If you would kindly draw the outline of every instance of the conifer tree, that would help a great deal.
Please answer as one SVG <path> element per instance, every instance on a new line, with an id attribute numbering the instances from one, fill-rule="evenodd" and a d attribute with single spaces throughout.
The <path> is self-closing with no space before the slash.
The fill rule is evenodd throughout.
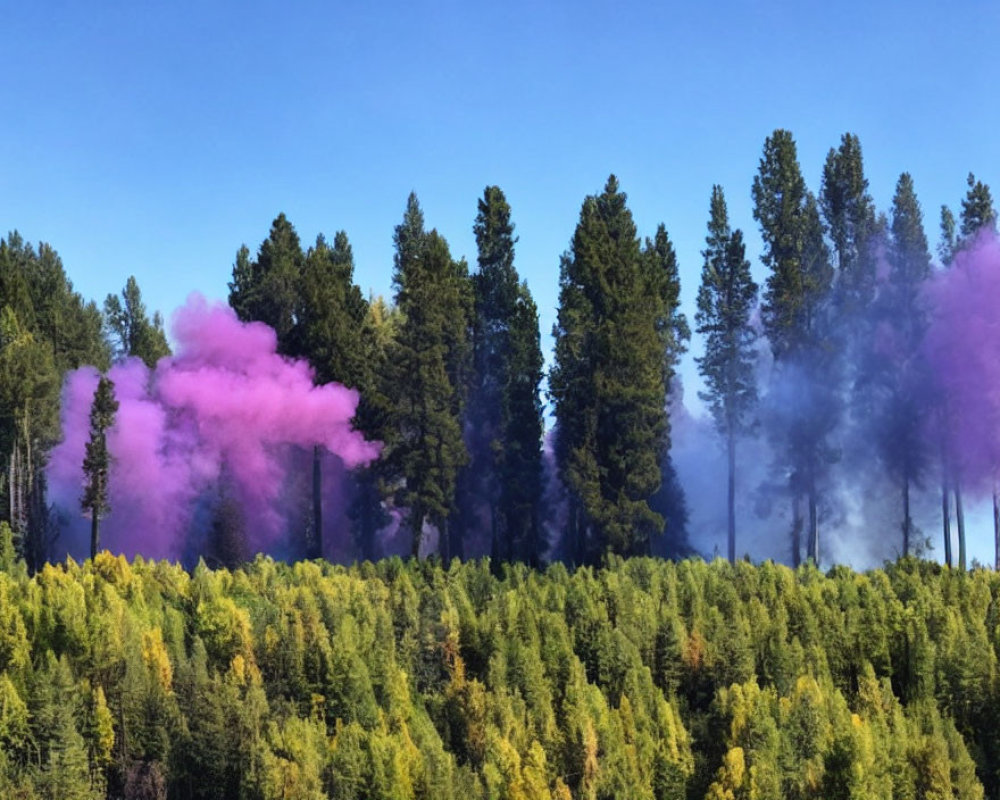
<path id="1" fill-rule="evenodd" d="M 697 300 L 696 331 L 706 337 L 704 356 L 697 359 L 699 370 L 709 389 L 699 396 L 709 404 L 716 427 L 726 442 L 728 470 L 728 557 L 732 563 L 736 558 L 735 495 L 736 451 L 737 437 L 751 428 L 750 415 L 757 399 L 753 346 L 756 335 L 750 324 L 750 316 L 756 301 L 757 287 L 751 276 L 741 231 L 730 228 L 722 186 L 715 185 L 712 193 L 701 284 Z"/>
<path id="2" fill-rule="evenodd" d="M 526 285 L 520 283 L 514 263 L 515 235 L 508 202 L 499 187 L 487 186 L 479 203 L 474 229 L 478 251 L 478 271 L 471 276 L 474 295 L 472 384 L 469 398 L 466 425 L 470 462 L 461 472 L 458 522 L 466 532 L 476 527 L 476 517 L 484 507 L 488 513 L 491 553 L 496 563 L 523 557 L 536 562 L 538 557 L 538 508 L 541 486 L 541 408 L 537 393 L 541 375 L 541 357 L 538 332 L 537 312 Z"/>
<path id="3" fill-rule="evenodd" d="M 926 466 L 927 454 L 923 449 L 921 432 L 927 408 L 927 373 L 919 350 L 928 323 L 921 302 L 921 289 L 931 272 L 931 259 L 922 220 L 922 213 L 911 176 L 904 172 L 898 180 L 892 203 L 890 246 L 888 250 L 889 276 L 876 307 L 876 319 L 883 329 L 891 332 L 891 338 L 881 337 L 880 352 L 873 366 L 874 378 L 883 396 L 878 406 L 876 436 L 883 460 L 891 476 L 900 486 L 903 509 L 902 532 L 902 555 L 910 555 L 915 532 L 911 511 L 910 495 L 911 487 L 918 484 Z"/>
<path id="4" fill-rule="evenodd" d="M 268 238 L 261 244 L 256 259 L 252 260 L 245 245 L 238 251 L 233 270 L 233 279 L 229 284 L 229 303 L 242 321 L 261 321 L 272 327 L 277 334 L 279 351 L 289 355 L 294 345 L 295 315 L 304 257 L 297 232 L 282 212 L 273 222 Z"/>
<path id="5" fill-rule="evenodd" d="M 967 177 L 968 191 L 962 202 L 961 223 L 960 230 L 963 242 L 967 242 L 985 229 L 995 233 L 997 228 L 997 216 L 989 186 L 976 179 L 971 171 Z"/>
<path id="6" fill-rule="evenodd" d="M 868 192 L 868 182 L 864 175 L 862 153 L 859 138 L 855 134 L 847 133 L 842 136 L 840 147 L 829 151 L 823 170 L 820 204 L 832 240 L 837 269 L 837 299 L 841 312 L 852 319 L 862 319 L 875 294 L 875 261 L 873 249 L 876 220 L 874 203 Z"/>
<path id="7" fill-rule="evenodd" d="M 819 561 L 818 513 L 819 483 L 825 467 L 832 458 L 827 438 L 837 418 L 836 397 L 829 385 L 835 374 L 826 315 L 826 306 L 833 277 L 816 200 L 806 187 L 798 162 L 794 139 L 789 131 L 779 129 L 766 139 L 759 170 L 753 181 L 754 218 L 759 222 L 764 245 L 762 260 L 771 272 L 767 280 L 762 309 L 763 322 L 776 363 L 771 403 L 778 407 L 771 427 L 788 467 L 786 472 L 792 503 L 792 563 L 799 564 L 802 526 L 801 501 L 806 499 L 808 510 L 808 556 Z"/>
<path id="8" fill-rule="evenodd" d="M 541 441 L 543 432 L 542 407 L 539 390 L 543 367 L 537 309 L 526 283 L 519 284 L 517 300 L 509 320 L 507 368 L 504 377 L 501 427 L 504 432 L 499 504 L 507 541 L 507 557 L 520 559 L 535 567 L 540 567 L 547 544 L 543 537 L 540 506 L 543 488 L 541 450 Z"/>
<path id="9" fill-rule="evenodd" d="M 86 445 L 86 452 L 83 464 L 83 468 L 86 481 L 84 493 L 81 499 L 82 510 L 89 512 L 91 519 L 91 559 L 96 557 L 99 545 L 99 520 L 111 510 L 108 497 L 110 468 L 112 459 L 108 449 L 106 435 L 108 430 L 113 424 L 119 405 L 114 394 L 114 384 L 110 379 L 102 375 L 99 380 L 90 412 L 90 438 Z"/>
<path id="10" fill-rule="evenodd" d="M 652 535 L 662 532 L 664 519 L 650 508 L 649 500 L 661 484 L 660 466 L 667 429 L 663 328 L 665 317 L 661 275 L 648 267 L 652 260 L 643 255 L 631 214 L 615 177 L 611 175 L 602 194 L 585 198 L 570 250 L 562 259 L 558 320 L 555 326 L 555 362 L 549 380 L 558 423 L 556 453 L 561 475 L 572 496 L 569 534 L 579 560 L 591 560 L 606 550 L 621 553 L 646 552 Z"/>
<path id="11" fill-rule="evenodd" d="M 154 313 L 152 320 L 148 317 L 138 284 L 134 276 L 129 276 L 120 297 L 109 294 L 104 302 L 104 319 L 114 344 L 116 358 L 136 357 L 141 358 L 151 369 L 161 357 L 169 355 L 170 351 L 159 312 Z"/>
<path id="12" fill-rule="evenodd" d="M 289 348 L 293 354 L 308 359 L 314 370 L 316 383 L 323 384 L 333 381 L 363 391 L 371 384 L 370 365 L 362 340 L 362 329 L 367 312 L 367 303 L 359 287 L 353 283 L 354 263 L 352 250 L 346 232 L 338 231 L 331 249 L 321 233 L 305 257 L 295 301 L 295 326 L 291 334 Z M 306 553 L 315 559 L 322 555 L 322 448 L 318 445 L 313 448 L 313 497 L 312 532 Z"/>
<path id="13" fill-rule="evenodd" d="M 436 231 L 424 232 L 422 212 L 415 194 L 411 192 L 402 224 L 397 226 L 394 237 L 396 247 L 393 280 L 397 289 L 396 303 L 403 318 L 390 360 L 391 370 L 386 391 L 392 402 L 391 421 L 387 428 L 384 457 L 395 480 L 394 493 L 398 503 L 407 508 L 414 556 L 420 554 L 424 523 L 429 522 L 438 528 L 444 557 L 449 549 L 448 520 L 454 508 L 456 472 L 468 459 L 461 433 L 460 416 L 464 400 L 462 382 L 467 379 L 469 355 L 468 331 L 472 306 L 466 265 L 451 258 L 446 241 Z"/>
<path id="14" fill-rule="evenodd" d="M 957 229 L 954 215 L 946 205 L 941 207 L 941 241 L 938 249 L 942 262 L 946 267 L 951 265 L 957 252 L 971 245 L 983 229 L 996 233 L 996 214 L 989 186 L 976 179 L 971 171 L 967 177 L 968 189 L 962 203 L 960 225 Z M 962 478 L 953 454 L 948 453 L 948 446 L 942 443 L 942 514 L 945 544 L 946 563 L 951 564 L 951 548 L 949 490 L 954 496 L 958 543 L 958 562 L 961 570 L 966 567 L 966 547 L 965 524 L 962 497 Z M 1000 564 L 1000 496 L 995 488 L 994 495 L 995 560 Z M 947 399 L 943 398 L 943 405 L 940 410 L 942 432 L 948 423 Z"/>

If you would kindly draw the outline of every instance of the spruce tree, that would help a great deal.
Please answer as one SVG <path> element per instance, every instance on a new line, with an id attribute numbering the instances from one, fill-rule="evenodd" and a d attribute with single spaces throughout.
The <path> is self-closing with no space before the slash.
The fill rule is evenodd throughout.
<path id="1" fill-rule="evenodd" d="M 238 251 L 233 270 L 233 279 L 229 284 L 229 303 L 242 321 L 261 321 L 272 327 L 277 334 L 279 351 L 288 355 L 294 346 L 295 313 L 304 258 L 298 234 L 282 212 L 273 222 L 268 238 L 261 244 L 255 261 L 250 259 L 248 250 L 245 245 Z"/>
<path id="2" fill-rule="evenodd" d="M 120 297 L 109 294 L 104 302 L 104 313 L 105 323 L 114 344 L 115 355 L 118 360 L 128 357 L 138 357 L 152 369 L 160 358 L 169 355 L 170 351 L 159 312 L 154 313 L 152 320 L 148 317 L 138 284 L 134 276 L 129 276 Z"/>
<path id="3" fill-rule="evenodd" d="M 732 563 L 736 558 L 735 489 L 737 437 L 750 429 L 752 410 L 757 401 L 753 347 L 756 335 L 750 324 L 750 316 L 756 303 L 757 287 L 752 278 L 741 231 L 730 228 L 722 186 L 715 185 L 712 192 L 701 285 L 697 298 L 696 331 L 706 337 L 704 355 L 696 360 L 708 389 L 699 396 L 708 403 L 717 429 L 726 441 L 728 472 L 728 557 Z"/>
<path id="4" fill-rule="evenodd" d="M 690 339 L 690 331 L 686 317 L 680 310 L 680 287 L 679 270 L 675 250 L 664 225 L 660 223 L 652 239 L 646 238 L 643 249 L 644 263 L 651 286 L 651 291 L 660 304 L 656 325 L 660 335 L 663 358 L 663 379 L 668 395 L 668 405 L 678 399 L 671 396 L 677 367 Z M 680 558 L 689 551 L 686 526 L 688 514 L 683 490 L 677 477 L 670 450 L 670 418 L 668 413 L 660 457 L 660 488 L 650 499 L 650 507 L 665 519 L 665 531 L 657 550 L 669 557 Z"/>
<path id="5" fill-rule="evenodd" d="M 961 221 L 960 231 L 963 241 L 967 242 L 973 238 L 985 229 L 995 233 L 997 229 L 997 216 L 989 186 L 976 179 L 971 171 L 967 177 L 968 191 L 962 202 Z"/>
<path id="6" fill-rule="evenodd" d="M 931 258 L 922 220 L 922 213 L 910 175 L 903 172 L 898 181 L 892 203 L 890 247 L 888 253 L 890 268 L 889 279 L 879 311 L 880 320 L 894 332 L 893 344 L 897 350 L 879 372 L 889 388 L 889 401 L 885 423 L 881 428 L 881 445 L 890 473 L 900 484 L 903 504 L 903 556 L 910 554 L 916 530 L 912 519 L 910 497 L 911 486 L 918 484 L 926 466 L 927 454 L 924 449 L 921 434 L 927 409 L 927 376 L 920 349 L 927 324 L 926 313 L 921 302 L 922 289 L 931 272 Z"/>
<path id="7" fill-rule="evenodd" d="M 474 307 L 472 335 L 473 355 L 472 379 L 465 425 L 470 462 L 460 475 L 458 523 L 465 532 L 473 531 L 484 509 L 488 517 L 490 549 L 495 565 L 516 558 L 539 559 L 538 508 L 541 486 L 541 407 L 537 392 L 542 370 L 536 310 L 527 287 L 520 282 L 514 263 L 515 236 L 509 205 L 500 187 L 488 186 L 479 202 L 474 228 L 478 248 L 477 270 L 472 276 Z"/>
<path id="8" fill-rule="evenodd" d="M 81 503 L 83 510 L 89 512 L 91 519 L 91 559 L 96 557 L 99 545 L 99 520 L 111 510 L 109 499 L 109 473 L 112 460 L 107 444 L 107 431 L 113 424 L 119 405 L 114 394 L 114 384 L 110 379 L 102 375 L 99 380 L 90 412 L 90 437 L 86 447 L 83 469 L 86 481 Z"/>
<path id="9" fill-rule="evenodd" d="M 501 425 L 503 436 L 499 506 L 506 536 L 507 557 L 520 559 L 535 567 L 540 567 L 547 545 L 543 535 L 540 507 L 543 489 L 541 442 L 543 431 L 542 406 L 539 391 L 543 367 L 537 308 L 526 283 L 519 284 L 517 300 L 508 322 L 508 353 L 502 393 L 502 412 Z"/>
<path id="10" fill-rule="evenodd" d="M 832 457 L 827 438 L 837 418 L 836 395 L 829 387 L 835 375 L 826 309 L 833 277 L 817 202 L 806 187 L 797 158 L 796 145 L 790 132 L 779 129 L 766 139 L 758 172 L 753 183 L 754 216 L 760 225 L 764 245 L 762 260 L 771 272 L 767 280 L 761 315 L 776 363 L 770 402 L 776 407 L 771 419 L 772 433 L 787 465 L 786 475 L 792 503 L 792 562 L 797 565 L 801 557 L 802 499 L 808 503 L 808 556 L 819 560 L 818 514 L 819 482 Z"/>
<path id="11" fill-rule="evenodd" d="M 315 372 L 315 379 L 318 384 L 333 382 L 365 391 L 371 382 L 370 365 L 365 348 L 362 344 L 362 329 L 367 312 L 367 303 L 359 287 L 353 283 L 354 263 L 352 250 L 346 232 L 338 231 L 331 248 L 321 233 L 305 256 L 295 300 L 295 326 L 291 334 L 289 347 L 291 354 L 308 359 Z M 322 448 L 317 444 L 313 449 L 312 534 L 307 544 L 307 555 L 316 559 L 322 555 Z"/>
<path id="12" fill-rule="evenodd" d="M 429 522 L 438 528 L 443 555 L 447 556 L 449 543 L 448 520 L 454 509 L 456 473 L 468 458 L 461 433 L 460 416 L 464 400 L 461 382 L 467 379 L 469 352 L 468 335 L 471 307 L 466 266 L 452 261 L 446 241 L 436 231 L 424 232 L 422 212 L 415 194 L 411 193 L 402 225 L 397 226 L 394 237 L 396 247 L 393 281 L 397 289 L 396 302 L 403 320 L 389 360 L 391 371 L 386 388 L 392 407 L 383 456 L 392 475 L 397 503 L 407 508 L 414 556 L 420 555 L 424 523 Z"/>
<path id="13" fill-rule="evenodd" d="M 650 260 L 643 255 L 631 214 L 615 177 L 611 175 L 602 194 L 585 198 L 570 250 L 562 259 L 558 320 L 555 327 L 555 362 L 549 380 L 558 423 L 556 453 L 561 475 L 572 496 L 569 533 L 578 559 L 592 560 L 606 550 L 621 553 L 647 552 L 651 537 L 663 530 L 663 518 L 648 506 L 661 481 L 660 466 L 667 429 L 662 325 L 665 315 L 660 275 L 649 268 Z"/>
<path id="14" fill-rule="evenodd" d="M 840 148 L 830 150 L 824 165 L 820 198 L 820 205 L 832 240 L 837 269 L 837 299 L 841 312 L 853 319 L 862 319 L 875 294 L 875 260 L 873 250 L 876 221 L 874 203 L 868 192 L 868 182 L 864 175 L 862 152 L 858 136 L 847 132 L 842 136 Z"/>

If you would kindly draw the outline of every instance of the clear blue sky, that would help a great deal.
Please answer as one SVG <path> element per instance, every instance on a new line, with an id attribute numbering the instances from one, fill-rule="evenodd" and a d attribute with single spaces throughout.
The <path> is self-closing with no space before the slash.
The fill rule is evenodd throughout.
<path id="1" fill-rule="evenodd" d="M 484 185 L 497 183 L 508 196 L 520 238 L 517 266 L 538 299 L 546 341 L 556 312 L 559 255 L 567 248 L 584 195 L 599 191 L 609 173 L 617 173 L 643 235 L 663 220 L 679 252 L 685 307 L 690 316 L 697 287 L 710 187 L 719 182 L 727 192 L 733 225 L 744 228 L 755 260 L 760 240 L 751 215 L 750 187 L 765 137 L 778 126 L 794 131 L 807 181 L 816 190 L 825 153 L 846 130 L 860 135 L 873 197 L 886 210 L 899 172 L 912 172 L 933 246 L 942 202 L 958 206 L 969 170 L 1000 190 L 1000 112 L 997 101 L 1000 4 L 993 2 L 913 2 L 505 3 L 5 3 L 0 58 L 0 228 L 53 244 L 80 292 L 99 300 L 135 273 L 150 308 L 169 314 L 193 290 L 224 299 L 235 251 L 242 242 L 256 249 L 279 210 L 287 213 L 307 246 L 318 233 L 346 229 L 354 248 L 360 285 L 390 294 L 393 231 L 411 188 L 419 195 L 428 222 L 474 264 L 473 220 Z"/>

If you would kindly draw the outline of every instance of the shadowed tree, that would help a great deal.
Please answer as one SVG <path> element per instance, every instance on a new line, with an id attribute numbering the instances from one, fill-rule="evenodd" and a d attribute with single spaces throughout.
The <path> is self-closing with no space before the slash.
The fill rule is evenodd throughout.
<path id="1" fill-rule="evenodd" d="M 83 467 L 86 483 L 81 502 L 83 510 L 89 512 L 91 519 L 91 559 L 96 558 L 99 546 L 99 520 L 111 510 L 108 497 L 111 456 L 108 450 L 106 432 L 114 423 L 114 418 L 119 406 L 114 394 L 114 384 L 110 379 L 102 375 L 99 380 L 90 412 L 90 438 L 86 445 Z"/>
<path id="2" fill-rule="evenodd" d="M 393 280 L 397 289 L 396 302 L 403 319 L 388 362 L 390 374 L 386 390 L 392 409 L 386 432 L 384 457 L 397 504 L 407 508 L 414 557 L 420 554 L 424 524 L 428 522 L 438 527 L 443 558 L 449 555 L 448 521 L 454 509 L 457 471 L 468 460 L 460 423 L 468 374 L 471 297 L 466 264 L 452 260 L 446 241 L 435 231 L 424 233 L 423 215 L 415 194 L 411 192 L 402 224 L 397 226 L 394 237 L 396 248 Z"/>
<path id="3" fill-rule="evenodd" d="M 778 129 L 765 141 L 764 152 L 753 184 L 754 216 L 759 223 L 764 244 L 762 261 L 770 269 L 762 304 L 762 318 L 775 360 L 775 373 L 768 401 L 777 409 L 770 417 L 771 431 L 784 463 L 792 507 L 792 562 L 797 565 L 801 557 L 802 499 L 808 503 L 808 556 L 819 561 L 818 514 L 819 482 L 832 457 L 827 438 L 838 416 L 836 394 L 829 385 L 836 380 L 833 352 L 825 317 L 833 277 L 816 200 L 807 189 L 799 166 L 794 139 L 790 132 Z"/>

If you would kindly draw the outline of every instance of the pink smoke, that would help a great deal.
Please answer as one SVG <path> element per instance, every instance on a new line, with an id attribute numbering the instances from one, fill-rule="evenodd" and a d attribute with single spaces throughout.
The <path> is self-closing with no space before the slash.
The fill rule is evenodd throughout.
<path id="1" fill-rule="evenodd" d="M 974 493 L 991 492 L 995 477 L 1000 471 L 1000 244 L 994 234 L 983 233 L 969 248 L 958 253 L 952 266 L 934 277 L 926 292 L 933 318 L 925 343 L 927 355 L 935 378 L 939 404 L 943 410 L 945 445 L 960 474 L 963 487 Z M 934 438 L 941 435 L 937 428 L 943 416 L 933 414 Z"/>
<path id="2" fill-rule="evenodd" d="M 290 518 L 281 502 L 290 450 L 321 445 L 349 468 L 377 458 L 380 445 L 366 441 L 350 426 L 358 401 L 358 392 L 336 384 L 315 387 L 308 363 L 278 356 L 275 332 L 263 323 L 241 323 L 230 308 L 193 294 L 171 320 L 177 355 L 162 359 L 151 372 L 139 359 L 131 359 L 110 369 L 120 407 L 108 440 L 114 460 L 110 477 L 111 512 L 102 525 L 102 546 L 129 556 L 139 553 L 152 558 L 180 558 L 204 497 L 215 492 L 224 464 L 243 508 L 250 552 L 280 548 Z M 82 520 L 79 501 L 83 483 L 82 464 L 89 423 L 89 411 L 98 378 L 96 369 L 85 367 L 68 375 L 64 389 L 62 413 L 64 440 L 54 449 L 48 470 L 50 497 L 67 521 Z M 79 553 L 81 545 L 68 542 L 70 552 Z"/>

